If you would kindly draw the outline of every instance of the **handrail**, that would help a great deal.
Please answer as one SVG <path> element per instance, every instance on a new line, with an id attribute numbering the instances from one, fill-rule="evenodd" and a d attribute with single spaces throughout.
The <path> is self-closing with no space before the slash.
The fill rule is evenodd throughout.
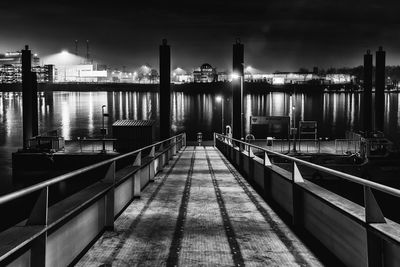
<path id="1" fill-rule="evenodd" d="M 73 177 L 87 172 L 109 164 L 121 159 L 125 158 L 145 150 L 156 146 L 174 139 L 180 137 L 182 137 L 186 134 L 184 133 L 177 135 L 159 142 L 153 144 L 119 156 L 109 159 L 103 161 L 89 166 L 84 167 L 68 173 L 55 177 L 51 179 L 19 190 L 0 197 L 0 205 L 29 194 L 39 190 L 63 181 Z"/>
<path id="2" fill-rule="evenodd" d="M 92 138 L 86 139 L 88 138 L 83 139 L 83 138 L 82 139 L 68 140 L 64 140 L 68 142 L 84 141 L 82 142 L 98 141 L 116 141 L 119 139 L 113 138 Z"/>
<path id="3" fill-rule="evenodd" d="M 303 165 L 317 170 L 326 173 L 330 174 L 349 181 L 365 186 L 369 187 L 388 194 L 392 195 L 396 197 L 400 197 L 400 190 L 368 180 L 352 175 L 348 174 L 335 170 L 309 162 L 293 157 L 283 154 L 276 152 L 248 143 L 223 135 L 215 133 L 217 137 L 218 137 L 238 143 L 261 150 L 280 157 Z"/>

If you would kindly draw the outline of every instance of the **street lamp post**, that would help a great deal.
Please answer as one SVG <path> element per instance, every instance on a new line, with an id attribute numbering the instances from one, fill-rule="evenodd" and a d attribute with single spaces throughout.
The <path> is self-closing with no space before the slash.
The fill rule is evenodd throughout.
<path id="1" fill-rule="evenodd" d="M 105 153 L 106 153 L 105 142 L 106 133 L 105 124 L 105 117 L 108 117 L 108 114 L 106 113 L 105 112 L 106 105 L 102 105 L 102 126 L 101 133 L 103 137 L 102 144 L 102 151 L 100 152 Z"/>
<path id="2" fill-rule="evenodd" d="M 296 123 L 296 113 L 295 115 L 296 109 L 296 95 L 295 90 L 292 97 L 292 117 L 293 123 L 292 127 L 293 141 L 293 150 L 292 148 L 293 153 L 297 153 L 296 146 L 296 136 L 297 132 Z"/>
<path id="3" fill-rule="evenodd" d="M 216 99 L 217 102 L 220 103 L 221 103 L 221 133 L 224 134 L 224 98 L 220 96 L 217 96 Z"/>

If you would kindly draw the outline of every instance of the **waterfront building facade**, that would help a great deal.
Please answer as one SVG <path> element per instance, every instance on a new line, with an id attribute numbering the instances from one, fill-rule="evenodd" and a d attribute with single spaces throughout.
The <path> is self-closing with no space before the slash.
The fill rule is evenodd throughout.
<path id="1" fill-rule="evenodd" d="M 7 52 L 3 54 L 0 54 L 0 83 L 22 83 L 22 53 L 18 51 L 16 52 Z M 54 65 L 40 65 L 40 57 L 36 54 L 32 54 L 32 71 L 37 73 L 37 79 L 39 83 L 54 82 Z"/>
<path id="2" fill-rule="evenodd" d="M 206 63 L 194 70 L 193 74 L 193 78 L 194 82 L 201 83 L 205 83 L 214 82 L 218 81 L 218 77 L 216 68 L 213 68 L 210 64 Z"/>

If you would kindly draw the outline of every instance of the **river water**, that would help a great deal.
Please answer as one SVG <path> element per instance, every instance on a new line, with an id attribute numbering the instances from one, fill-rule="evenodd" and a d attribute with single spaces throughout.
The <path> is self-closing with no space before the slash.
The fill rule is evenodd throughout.
<path id="1" fill-rule="evenodd" d="M 148 92 L 47 92 L 40 95 L 38 103 L 39 117 L 39 128 L 41 133 L 52 130 L 59 130 L 60 134 L 67 140 L 79 137 L 99 137 L 102 124 L 102 113 L 101 106 L 106 105 L 109 116 L 106 120 L 106 125 L 110 131 L 115 120 L 122 119 L 150 119 L 156 121 L 156 135 L 159 135 L 159 97 L 158 93 Z M 361 121 L 362 93 L 340 93 L 300 94 L 292 95 L 280 92 L 269 92 L 264 94 L 253 94 L 245 95 L 244 102 L 246 133 L 250 131 L 249 122 L 250 116 L 288 116 L 296 121 L 305 120 L 314 120 L 318 122 L 318 136 L 332 138 L 344 138 L 346 130 L 359 130 Z M 177 132 L 186 131 L 189 139 L 194 139 L 197 132 L 202 131 L 206 139 L 211 139 L 214 131 L 221 132 L 222 124 L 222 103 L 218 102 L 215 94 L 195 94 L 175 92 L 172 97 L 172 131 Z M 0 93 L 0 194 L 10 191 L 13 187 L 11 177 L 11 153 L 17 151 L 22 145 L 22 98 L 20 93 Z M 385 133 L 394 141 L 400 140 L 400 93 L 388 93 L 384 96 L 386 100 L 385 123 Z M 232 100 L 227 94 L 223 99 L 225 125 L 230 123 L 231 106 Z"/>

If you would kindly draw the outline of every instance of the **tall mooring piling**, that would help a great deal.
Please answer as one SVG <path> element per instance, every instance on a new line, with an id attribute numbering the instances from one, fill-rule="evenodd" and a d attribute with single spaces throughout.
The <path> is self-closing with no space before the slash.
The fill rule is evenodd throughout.
<path id="1" fill-rule="evenodd" d="M 243 96 L 244 74 L 244 46 L 238 38 L 233 46 L 233 67 L 232 88 L 233 108 L 232 117 L 233 138 L 238 139 L 244 138 L 244 119 Z"/>
<path id="2" fill-rule="evenodd" d="M 27 149 L 29 144 L 29 140 L 33 137 L 38 135 L 38 120 L 37 97 L 37 80 L 36 73 L 33 73 L 31 67 L 31 61 L 32 55 L 28 45 L 26 45 L 24 50 L 22 50 L 22 81 L 23 103 L 23 148 Z"/>
<path id="3" fill-rule="evenodd" d="M 160 139 L 166 139 L 170 137 L 171 129 L 171 120 L 170 116 L 171 104 L 171 76 L 170 78 L 171 72 L 171 59 L 170 47 L 167 43 L 167 39 L 163 39 L 162 44 L 159 49 L 160 51 L 160 96 Z"/>
<path id="4" fill-rule="evenodd" d="M 373 67 L 372 63 L 373 61 L 373 57 L 369 50 L 367 50 L 367 52 L 364 56 L 364 90 L 363 101 L 364 99 L 363 108 L 363 129 L 366 135 L 372 131 L 372 71 Z"/>
<path id="5" fill-rule="evenodd" d="M 380 46 L 379 49 L 376 53 L 376 62 L 375 85 L 375 130 L 378 131 L 383 132 L 384 128 L 384 119 L 385 101 L 384 97 L 385 83 L 385 60 L 386 54 Z"/>

